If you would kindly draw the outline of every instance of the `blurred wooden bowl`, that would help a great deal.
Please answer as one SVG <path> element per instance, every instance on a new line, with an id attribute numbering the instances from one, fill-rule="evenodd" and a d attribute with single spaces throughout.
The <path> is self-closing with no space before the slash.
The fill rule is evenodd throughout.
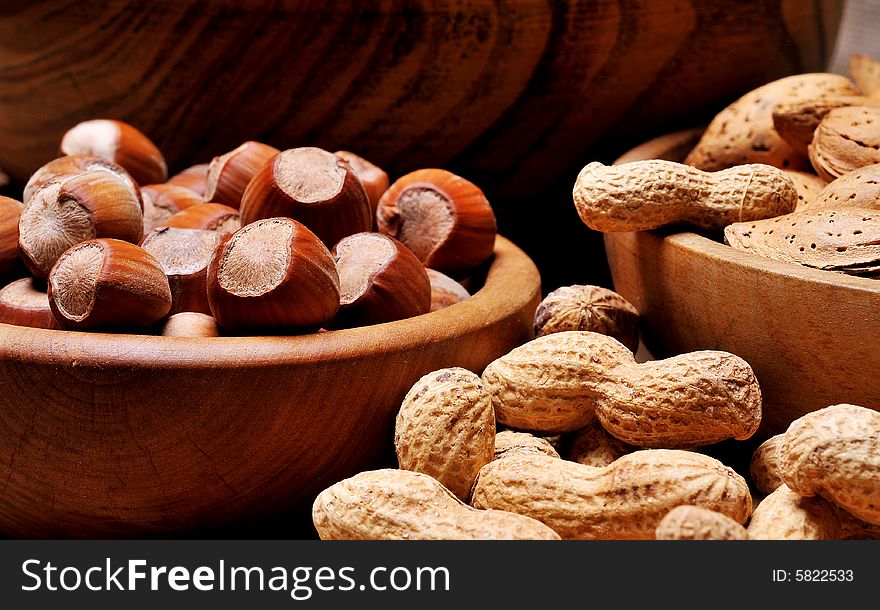
<path id="1" fill-rule="evenodd" d="M 41 330 L 0 324 L 0 477 L 0 534 L 11 537 L 58 537 L 225 536 L 271 519 L 306 519 L 296 534 L 312 526 L 307 513 L 315 494 L 336 481 L 393 459 L 393 422 L 403 396 L 421 375 L 440 368 L 459 365 L 478 372 L 494 359 L 531 338 L 534 313 L 540 297 L 540 278 L 531 260 L 509 240 L 499 237 L 483 286 L 470 298 L 446 309 L 393 323 L 293 337 L 176 338 Z"/>
<path id="2" fill-rule="evenodd" d="M 604 240 L 615 289 L 640 310 L 645 344 L 657 358 L 700 349 L 720 349 L 740 355 L 753 367 L 762 389 L 764 410 L 762 436 L 783 431 L 793 419 L 814 410 L 838 403 L 852 403 L 880 410 L 880 281 L 839 274 L 776 261 L 733 249 L 720 242 L 691 232 L 655 231 L 604 235 Z M 699 129 L 674 133 L 646 142 L 617 159 L 617 163 L 654 158 L 681 161 L 702 133 Z"/>

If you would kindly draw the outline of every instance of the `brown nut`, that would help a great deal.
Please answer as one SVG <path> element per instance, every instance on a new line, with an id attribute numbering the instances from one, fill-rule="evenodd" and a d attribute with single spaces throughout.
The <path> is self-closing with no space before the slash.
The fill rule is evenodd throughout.
<path id="1" fill-rule="evenodd" d="M 780 170 L 768 165 L 756 164 L 743 165 L 716 172 L 706 172 L 671 161 L 659 160 L 645 160 L 609 166 L 594 162 L 584 167 L 578 175 L 573 191 L 573 199 L 580 218 L 589 228 L 603 232 L 622 232 L 647 230 L 669 225 L 682 224 L 709 230 L 718 230 L 734 222 L 767 218 L 793 211 L 797 204 L 797 191 L 791 180 Z"/>
<path id="2" fill-rule="evenodd" d="M 126 241 L 105 238 L 82 242 L 65 251 L 54 265 L 49 275 L 48 296 L 52 312 L 61 325 L 69 329 L 129 328 L 148 328 L 166 316 L 171 306 L 171 294 L 167 279 L 159 262 L 143 249 Z"/>
<path id="3" fill-rule="evenodd" d="M 390 183 L 388 174 L 383 170 L 369 161 L 352 152 L 343 150 L 339 150 L 334 153 L 348 162 L 364 186 L 370 204 L 371 212 L 371 219 L 375 222 L 376 212 L 380 198 L 389 187 Z"/>
<path id="4" fill-rule="evenodd" d="M 172 297 L 172 305 L 170 313 L 189 312 L 211 313 L 208 301 L 206 283 L 207 269 L 217 247 L 222 239 L 223 235 L 215 231 L 161 227 L 147 235 L 140 245 L 159 261 L 168 279 Z"/>
<path id="5" fill-rule="evenodd" d="M 426 268 L 431 287 L 431 306 L 430 311 L 437 311 L 463 301 L 470 297 L 468 290 L 460 283 L 446 275 L 433 269 Z"/>
<path id="6" fill-rule="evenodd" d="M 237 209 L 240 207 L 243 194 L 254 175 L 280 151 L 274 147 L 254 141 L 247 141 L 235 149 L 213 159 L 210 164 L 207 174 L 204 195 L 204 202 L 213 202 L 226 204 Z"/>
<path id="7" fill-rule="evenodd" d="M 833 109 L 848 106 L 871 105 L 871 100 L 864 96 L 850 96 L 829 97 L 805 100 L 777 105 L 773 110 L 773 124 L 776 131 L 801 158 L 808 156 L 808 147 L 812 140 L 816 129 L 828 113 Z"/>
<path id="8" fill-rule="evenodd" d="M 784 434 L 781 450 L 782 461 L 781 474 L 786 485 L 797 494 L 804 496 L 819 495 L 839 506 L 857 518 L 871 524 L 880 525 L 880 412 L 855 405 L 839 404 L 809 413 L 793 421 Z"/>
<path id="9" fill-rule="evenodd" d="M 785 170 L 785 173 L 795 186 L 798 194 L 798 201 L 795 211 L 800 211 L 811 207 L 815 207 L 820 194 L 826 187 L 829 183 L 825 180 L 814 174 L 804 172 L 789 170 Z"/>
<path id="10" fill-rule="evenodd" d="M 765 494 L 771 493 L 784 484 L 781 475 L 781 448 L 784 435 L 778 434 L 764 441 L 755 451 L 751 459 L 749 471 L 751 480 L 756 489 Z"/>
<path id="11" fill-rule="evenodd" d="M 504 510 L 532 517 L 552 528 L 564 539 L 653 539 L 658 522 L 672 509 L 683 504 L 690 504 L 720 512 L 743 524 L 751 512 L 752 504 L 747 484 L 737 473 L 713 458 L 693 452 L 674 450 L 644 450 L 625 455 L 605 468 L 595 468 L 542 455 L 516 455 L 492 461 L 481 469 L 473 488 L 471 503 L 476 508 Z"/>
<path id="12" fill-rule="evenodd" d="M 146 185 L 141 188 L 144 208 L 144 231 L 147 235 L 156 228 L 165 225 L 174 214 L 195 205 L 202 205 L 201 198 L 192 191 L 184 187 L 163 183 L 161 184 Z"/>
<path id="13" fill-rule="evenodd" d="M 538 306 L 535 316 L 534 329 L 537 337 L 564 331 L 590 331 L 612 336 L 634 352 L 639 348 L 639 315 L 635 307 L 615 292 L 598 286 L 582 285 L 573 285 L 559 288 L 549 293 Z"/>
<path id="14" fill-rule="evenodd" d="M 518 454 L 541 454 L 556 458 L 560 458 L 559 454 L 551 443 L 545 438 L 536 436 L 530 433 L 507 430 L 499 431 L 495 436 L 495 442 L 493 459 L 497 459 Z"/>
<path id="15" fill-rule="evenodd" d="M 667 513 L 656 527 L 655 536 L 656 540 L 748 540 L 747 530 L 738 522 L 721 513 L 692 505 L 680 505 Z"/>
<path id="16" fill-rule="evenodd" d="M 490 397 L 483 387 L 479 377 L 464 368 L 449 368 L 432 372 L 419 379 L 406 394 L 396 418 L 394 442 L 400 468 L 424 473 L 435 478 L 461 500 L 467 501 L 473 483 L 480 469 L 494 458 L 495 420 Z"/>
<path id="17" fill-rule="evenodd" d="M 864 166 L 880 163 L 880 106 L 851 106 L 831 110 L 818 125 L 808 149 L 810 160 L 817 174 L 829 181 L 833 180 L 847 173 Z"/>
<path id="18" fill-rule="evenodd" d="M 431 305 L 431 285 L 424 267 L 411 251 L 398 241 L 384 234 L 364 232 L 345 237 L 333 248 L 332 253 L 339 277 L 340 287 L 340 307 L 333 324 L 335 328 L 368 325 L 394 321 L 428 313 Z"/>
<path id="19" fill-rule="evenodd" d="M 692 352 L 663 360 L 636 363 L 632 353 L 615 339 L 592 332 L 567 331 L 538 338 L 519 347 L 490 363 L 483 372 L 483 381 L 492 396 L 497 421 L 505 426 L 547 434 L 573 431 L 584 427 L 598 418 L 605 430 L 624 442 L 641 447 L 692 447 L 706 445 L 730 438 L 746 439 L 756 432 L 761 418 L 761 394 L 754 373 L 747 363 L 733 354 L 717 351 Z"/>
<path id="20" fill-rule="evenodd" d="M 117 164 L 126 169 L 138 184 L 148 184 L 164 182 L 167 177 L 167 167 L 163 155 L 151 140 L 144 134 L 131 125 L 117 120 L 96 119 L 79 123 L 64 134 L 61 144 L 61 152 L 68 155 L 79 154 L 92 154 Z"/>
<path id="21" fill-rule="evenodd" d="M 241 228 L 242 224 L 240 218 L 239 211 L 234 208 L 218 203 L 202 203 L 187 208 L 169 217 L 165 222 L 165 226 L 177 228 L 183 228 L 207 230 L 230 234 Z"/>
<path id="22" fill-rule="evenodd" d="M 346 161 L 327 151 L 312 146 L 285 150 L 277 155 L 256 173 L 242 196 L 241 207 L 241 222 L 245 225 L 260 219 L 282 216 L 292 218 L 302 223 L 318 236 L 329 249 L 344 237 L 361 232 L 370 231 L 372 223 L 366 191 L 352 168 Z"/>
<path id="23" fill-rule="evenodd" d="M 161 333 L 162 336 L 176 337 L 215 337 L 219 336 L 219 330 L 217 326 L 216 321 L 212 316 L 197 312 L 184 311 L 169 316 L 162 328 Z"/>
<path id="24" fill-rule="evenodd" d="M 782 484 L 759 503 L 750 519 L 747 530 L 750 539 L 757 540 L 835 540 L 841 537 L 840 524 L 836 510 L 831 503 L 819 497 L 802 497 Z"/>
<path id="25" fill-rule="evenodd" d="M 21 268 L 21 262 L 19 256 L 19 224 L 23 206 L 21 202 L 5 196 L 0 196 L 0 281 L 7 280 Z"/>
<path id="26" fill-rule="evenodd" d="M 827 184 L 818 195 L 814 204 L 813 208 L 832 207 L 855 207 L 876 210 L 880 211 L 880 163 L 866 166 L 849 172 Z"/>
<path id="27" fill-rule="evenodd" d="M 631 453 L 638 449 L 610 435 L 597 421 L 575 432 L 570 439 L 567 460 L 594 467 L 605 467 L 624 455 Z"/>
<path id="28" fill-rule="evenodd" d="M 187 188 L 202 197 L 205 193 L 209 164 L 201 163 L 187 168 L 169 178 L 165 183 Z"/>
<path id="29" fill-rule="evenodd" d="M 79 174 L 62 176 L 43 185 L 25 204 L 19 222 L 19 246 L 22 259 L 33 275 L 40 279 L 46 279 L 56 260 L 69 248 L 78 243 L 95 238 L 114 238 L 137 244 L 143 236 L 143 215 L 140 199 L 135 197 L 127 184 L 113 173 L 105 171 L 88 171 Z"/>
<path id="30" fill-rule="evenodd" d="M 872 56 L 867 54 L 854 54 L 850 56 L 848 64 L 848 71 L 853 80 L 864 93 L 866 96 L 875 97 L 880 96 L 880 61 Z"/>
<path id="31" fill-rule="evenodd" d="M 317 236 L 300 223 L 288 218 L 271 218 L 253 222 L 225 238 L 217 248 L 208 269 L 207 281 L 210 309 L 220 328 L 231 331 L 306 329 L 323 325 L 333 318 L 340 306 L 339 279 L 331 254 Z"/>
<path id="32" fill-rule="evenodd" d="M 425 474 L 403 470 L 384 469 L 363 472 L 333 485 L 320 493 L 313 504 L 312 515 L 314 526 L 322 540 L 520 540 L 533 539 L 558 540 L 559 536 L 552 529 L 533 519 L 503 511 L 477 510 L 466 505 L 435 479 Z"/>
<path id="33" fill-rule="evenodd" d="M 14 281 L 0 289 L 0 323 L 37 328 L 50 329 L 58 329 L 62 328 L 53 315 L 46 290 L 29 277 L 25 277 Z"/>
<path id="34" fill-rule="evenodd" d="M 491 206 L 481 190 L 466 179 L 441 169 L 422 169 L 410 173 L 396 180 L 380 199 L 377 214 L 377 224 L 379 231 L 395 237 L 412 250 L 425 266 L 454 275 L 466 272 L 485 262 L 492 256 L 496 233 L 496 219 Z"/>
<path id="35" fill-rule="evenodd" d="M 778 135 L 773 126 L 773 109 L 780 104 L 831 97 L 859 95 L 860 91 L 847 77 L 826 73 L 813 73 L 789 76 L 764 85 L 749 92 L 716 115 L 704 133 L 700 141 L 685 159 L 685 163 L 705 171 L 716 171 L 743 164 L 762 163 L 785 169 L 809 169 L 809 164 L 802 152 L 795 151 Z"/>
<path id="36" fill-rule="evenodd" d="M 78 154 L 60 157 L 49 162 L 38 169 L 30 178 L 24 188 L 23 202 L 27 203 L 35 192 L 48 182 L 55 180 L 60 176 L 77 174 L 89 171 L 105 171 L 110 172 L 128 185 L 134 196 L 140 202 L 142 207 L 140 188 L 129 173 L 119 165 L 94 155 Z"/>

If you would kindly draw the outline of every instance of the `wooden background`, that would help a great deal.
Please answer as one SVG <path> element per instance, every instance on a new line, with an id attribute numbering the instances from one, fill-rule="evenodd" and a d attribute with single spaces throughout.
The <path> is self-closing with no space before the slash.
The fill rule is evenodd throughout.
<path id="1" fill-rule="evenodd" d="M 55 156 L 61 133 L 80 120 L 98 117 L 120 118 L 134 123 L 154 138 L 175 170 L 233 148 L 245 139 L 259 139 L 281 148 L 308 145 L 355 150 L 387 168 L 394 175 L 424 166 L 445 166 L 481 184 L 498 212 L 500 230 L 531 254 L 541 270 L 545 291 L 573 282 L 609 283 L 601 239 L 578 222 L 569 194 L 578 169 L 593 158 L 608 161 L 641 140 L 702 121 L 745 90 L 779 76 L 825 67 L 843 0 L 497 0 L 402 1 L 112 0 L 93 2 L 0 0 L 0 164 L 19 186 L 36 167 Z"/>

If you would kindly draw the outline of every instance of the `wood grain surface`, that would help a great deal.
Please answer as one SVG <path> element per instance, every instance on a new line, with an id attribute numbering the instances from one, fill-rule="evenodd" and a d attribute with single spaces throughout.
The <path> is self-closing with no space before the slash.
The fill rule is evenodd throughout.
<path id="1" fill-rule="evenodd" d="M 758 439 L 783 431 L 792 420 L 808 412 L 834 404 L 846 402 L 880 410 L 880 325 L 876 324 L 880 306 L 880 281 L 833 273 L 781 262 L 732 249 L 717 240 L 690 232 L 671 230 L 604 235 L 614 288 L 636 306 L 642 316 L 644 341 L 652 354 L 659 358 L 700 349 L 721 349 L 741 356 L 754 368 L 763 395 L 763 420 Z M 675 133 L 647 142 L 617 160 L 623 162 L 649 158 L 680 160 L 699 138 L 700 129 Z"/>
<path id="2" fill-rule="evenodd" d="M 499 236 L 484 286 L 469 299 L 444 310 L 393 323 L 294 337 L 181 338 L 54 331 L 0 325 L 0 534 L 13 537 L 307 536 L 312 527 L 308 511 L 315 494 L 336 481 L 372 467 L 393 465 L 393 422 L 403 396 L 418 378 L 435 369 L 456 365 L 480 372 L 486 364 L 532 337 L 532 321 L 540 295 L 539 276 L 533 263 L 513 244 Z"/>
<path id="3" fill-rule="evenodd" d="M 393 177 L 422 166 L 446 166 L 483 186 L 498 211 L 500 229 L 536 260 L 550 287 L 603 277 L 602 241 L 578 231 L 569 193 L 578 170 L 593 158 L 609 160 L 638 141 L 693 122 L 754 86 L 782 75 L 824 67 L 843 0 L 448 0 L 365 0 L 341 3 L 300 0 L 105 0 L 93 2 L 46 1 L 0 3 L 0 164 L 18 182 L 55 155 L 62 132 L 80 120 L 101 117 L 125 119 L 152 136 L 168 158 L 172 172 L 229 150 L 249 138 L 284 148 L 301 145 L 352 150 L 387 168 Z"/>

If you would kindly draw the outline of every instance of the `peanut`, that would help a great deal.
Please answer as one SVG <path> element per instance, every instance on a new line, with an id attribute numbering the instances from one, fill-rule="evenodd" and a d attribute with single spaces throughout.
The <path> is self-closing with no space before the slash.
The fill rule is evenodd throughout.
<path id="1" fill-rule="evenodd" d="M 851 106 L 833 109 L 824 117 L 816 129 L 808 150 L 810 160 L 818 175 L 830 181 L 858 168 L 873 164 L 880 163 L 880 106 Z"/>
<path id="2" fill-rule="evenodd" d="M 830 503 L 819 497 L 802 497 L 792 491 L 786 486 L 782 485 L 761 501 L 755 509 L 747 528 L 749 538 L 756 540 L 833 540 L 840 538 L 840 526 L 836 511 Z"/>
<path id="3" fill-rule="evenodd" d="M 830 182 L 821 191 L 816 198 L 815 204 L 810 207 L 856 207 L 876 210 L 880 210 L 880 163 L 866 166 L 852 171 Z"/>
<path id="4" fill-rule="evenodd" d="M 490 397 L 478 376 L 464 368 L 447 368 L 429 373 L 416 382 L 406 395 L 396 419 L 394 444 L 401 469 L 421 472 L 432 476 L 462 500 L 466 500 L 474 480 L 481 467 L 492 460 L 494 452 L 495 420 Z"/>
<path id="5" fill-rule="evenodd" d="M 786 485 L 801 496 L 819 495 L 839 506 L 857 518 L 871 524 L 880 525 L 880 412 L 854 405 L 839 404 L 809 413 L 794 421 L 785 432 L 781 448 L 782 464 L 781 473 Z"/>
<path id="6" fill-rule="evenodd" d="M 541 454 L 556 458 L 560 458 L 559 454 L 550 442 L 543 438 L 524 432 L 518 432 L 509 430 L 505 430 L 498 433 L 495 438 L 494 459 L 521 454 Z"/>
<path id="7" fill-rule="evenodd" d="M 768 83 L 749 92 L 723 110 L 713 119 L 697 145 L 685 159 L 685 163 L 706 171 L 715 171 L 738 165 L 750 163 L 764 163 L 781 168 L 796 169 L 808 169 L 809 165 L 803 153 L 792 149 L 774 129 L 772 111 L 779 104 L 832 97 L 860 95 L 858 88 L 846 77 L 825 73 L 812 73 L 791 76 Z"/>
<path id="8" fill-rule="evenodd" d="M 824 270 L 855 275 L 873 276 L 880 273 L 880 211 L 867 210 L 858 208 L 836 207 L 821 208 L 817 207 L 772 219 L 729 225 L 724 232 L 725 242 L 734 248 L 776 260 Z"/>
<path id="9" fill-rule="evenodd" d="M 692 505 L 681 505 L 668 512 L 661 520 L 657 527 L 655 536 L 657 540 L 744 540 L 749 539 L 746 530 L 740 523 L 721 513 Z"/>
<path id="10" fill-rule="evenodd" d="M 784 435 L 780 434 L 771 437 L 762 443 L 753 454 L 750 464 L 750 476 L 753 484 L 761 493 L 769 494 L 784 484 L 781 475 L 781 456 L 780 451 Z"/>
<path id="11" fill-rule="evenodd" d="M 502 458 L 484 466 L 475 482 L 471 502 L 476 508 L 507 510 L 532 517 L 546 524 L 566 539 L 653 539 L 660 520 L 673 508 L 682 504 L 692 504 L 720 512 L 743 524 L 751 511 L 751 497 L 746 483 L 740 476 L 717 460 L 701 454 L 677 450 L 642 450 L 622 457 L 605 468 L 595 468 L 542 455 L 519 455 Z"/>
<path id="12" fill-rule="evenodd" d="M 319 494 L 314 503 L 312 512 L 313 524 L 322 540 L 410 540 L 559 539 L 558 534 L 538 521 L 524 516 L 501 511 L 477 510 L 463 503 L 440 483 L 428 475 L 402 470 L 385 469 L 363 472 L 333 485 Z"/>
<path id="13" fill-rule="evenodd" d="M 567 331 L 541 337 L 515 349 L 489 364 L 483 373 L 483 383 L 491 395 L 497 420 L 506 426 L 535 432 L 552 433 L 572 431 L 585 427 L 597 417 L 605 429 L 618 439 L 640 447 L 685 447 L 707 445 L 729 438 L 746 439 L 756 431 L 761 419 L 760 389 L 751 369 L 742 359 L 724 352 L 705 351 L 686 354 L 663 360 L 637 364 L 629 350 L 613 338 L 590 332 Z"/>
<path id="14" fill-rule="evenodd" d="M 596 467 L 605 467 L 624 455 L 632 452 L 637 449 L 615 438 L 609 434 L 596 422 L 585 427 L 573 434 L 567 459 L 584 465 Z"/>
<path id="15" fill-rule="evenodd" d="M 798 196 L 794 184 L 782 171 L 768 165 L 755 164 L 743 165 L 713 173 L 706 172 L 671 161 L 659 160 L 646 160 L 611 166 L 591 162 L 580 171 L 574 187 L 573 199 L 581 220 L 592 229 L 605 232 L 641 231 L 673 224 L 685 224 L 708 230 L 718 230 L 734 222 L 763 219 L 789 213 L 796 208 Z"/>
<path id="16" fill-rule="evenodd" d="M 635 307 L 615 292 L 598 286 L 582 285 L 574 285 L 559 288 L 549 293 L 538 306 L 535 317 L 534 329 L 537 337 L 559 332 L 576 330 L 597 332 L 617 339 L 634 353 L 639 347 L 639 316 Z"/>

